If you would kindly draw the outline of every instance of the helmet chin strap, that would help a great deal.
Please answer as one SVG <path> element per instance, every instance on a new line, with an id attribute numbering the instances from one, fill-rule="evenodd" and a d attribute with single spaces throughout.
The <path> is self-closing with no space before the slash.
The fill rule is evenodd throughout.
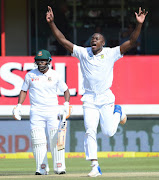
<path id="1" fill-rule="evenodd" d="M 35 61 L 35 65 L 39 68 L 38 69 L 40 72 L 44 72 L 48 67 L 48 66 L 50 63 L 50 61 L 48 61 L 47 64 L 43 65 L 38 65 Z"/>
<path id="2" fill-rule="evenodd" d="M 48 67 L 48 64 L 46 65 L 40 65 L 39 64 L 38 69 L 40 72 L 44 72 Z"/>

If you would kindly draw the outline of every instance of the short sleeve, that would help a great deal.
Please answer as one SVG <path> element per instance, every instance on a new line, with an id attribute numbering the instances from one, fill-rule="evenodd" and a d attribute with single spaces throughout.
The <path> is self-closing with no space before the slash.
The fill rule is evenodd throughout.
<path id="1" fill-rule="evenodd" d="M 26 74 L 23 84 L 21 90 L 26 91 L 29 89 L 29 76 L 30 75 Z"/>
<path id="2" fill-rule="evenodd" d="M 59 75 L 58 82 L 58 88 L 61 92 L 65 92 L 68 88 L 68 87 L 65 82 L 64 82 L 60 76 Z"/>
<path id="3" fill-rule="evenodd" d="M 115 62 L 124 56 L 122 54 L 121 56 L 120 47 L 121 46 L 117 46 L 113 48 L 111 48 L 111 53 L 114 60 L 114 62 Z"/>
<path id="4" fill-rule="evenodd" d="M 80 46 L 78 46 L 74 44 L 73 49 L 73 53 L 71 55 L 74 57 L 78 58 L 80 61 L 82 58 L 82 57 L 85 53 L 85 48 Z"/>

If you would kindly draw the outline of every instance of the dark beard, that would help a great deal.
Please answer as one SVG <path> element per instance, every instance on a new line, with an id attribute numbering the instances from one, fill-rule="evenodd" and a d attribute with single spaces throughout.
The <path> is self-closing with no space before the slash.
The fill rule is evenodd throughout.
<path id="1" fill-rule="evenodd" d="M 40 72 L 44 72 L 48 67 L 48 65 L 40 65 L 39 64 L 38 69 Z"/>

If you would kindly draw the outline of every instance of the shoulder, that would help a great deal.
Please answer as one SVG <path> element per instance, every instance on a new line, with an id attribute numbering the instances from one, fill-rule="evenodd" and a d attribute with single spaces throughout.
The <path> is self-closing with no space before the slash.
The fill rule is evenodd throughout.
<path id="1" fill-rule="evenodd" d="M 120 46 L 118 46 L 108 49 L 107 50 L 107 55 L 110 59 L 114 61 L 114 62 L 123 57 L 123 55 L 122 55 L 120 50 Z"/>
<path id="2" fill-rule="evenodd" d="M 58 72 L 56 70 L 49 68 L 48 73 L 53 74 L 58 74 Z"/>
<path id="3" fill-rule="evenodd" d="M 49 70 L 49 74 L 52 76 L 57 78 L 61 76 L 60 75 L 56 70 L 50 69 Z"/>
<path id="4" fill-rule="evenodd" d="M 38 73 L 38 69 L 36 68 L 37 69 L 33 69 L 29 71 L 26 75 L 37 74 Z"/>
<path id="5" fill-rule="evenodd" d="M 87 52 L 87 48 L 80 46 L 78 46 L 74 44 L 73 49 L 73 53 L 71 55 L 78 58 L 80 60 L 85 56 L 87 55 L 85 54 L 89 54 Z"/>
<path id="6" fill-rule="evenodd" d="M 87 47 L 85 47 L 79 46 L 74 44 L 73 47 L 73 51 L 86 51 Z"/>
<path id="7" fill-rule="evenodd" d="M 116 52 L 120 52 L 120 46 L 115 46 L 117 47 L 111 47 L 113 48 L 108 47 L 104 47 L 103 50 L 104 53 L 109 53 Z"/>
<path id="8" fill-rule="evenodd" d="M 27 77 L 31 77 L 37 75 L 38 73 L 38 69 L 33 69 L 29 71 L 25 76 L 27 79 Z"/>

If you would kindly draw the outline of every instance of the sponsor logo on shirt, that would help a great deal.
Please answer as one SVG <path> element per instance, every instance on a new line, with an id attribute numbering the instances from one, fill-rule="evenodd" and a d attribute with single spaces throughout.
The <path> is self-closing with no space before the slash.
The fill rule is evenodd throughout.
<path id="1" fill-rule="evenodd" d="M 33 78 L 31 78 L 31 81 L 39 81 L 39 78 L 37 77 Z"/>
<path id="2" fill-rule="evenodd" d="M 101 54 L 101 59 L 104 59 L 104 54 Z"/>

